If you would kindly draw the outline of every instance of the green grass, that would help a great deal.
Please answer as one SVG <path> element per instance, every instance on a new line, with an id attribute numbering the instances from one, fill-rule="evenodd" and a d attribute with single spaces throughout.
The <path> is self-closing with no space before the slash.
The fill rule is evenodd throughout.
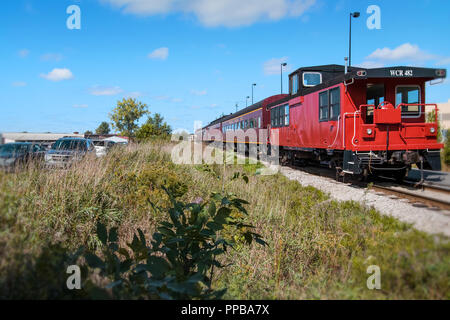
<path id="1" fill-rule="evenodd" d="M 156 223 L 165 217 L 153 209 L 151 202 L 163 207 L 168 205 L 168 199 L 161 187 L 165 186 L 186 201 L 208 197 L 212 191 L 224 189 L 249 202 L 247 222 L 256 226 L 256 230 L 269 245 L 267 247 L 238 245 L 223 258 L 225 264 L 232 264 L 217 273 L 213 283 L 216 288 L 228 288 L 225 298 L 236 299 L 450 299 L 450 245 L 447 238 L 427 235 L 407 225 L 354 202 L 337 202 L 315 188 L 305 187 L 280 175 L 262 176 L 255 174 L 261 164 L 227 165 L 175 165 L 170 160 L 170 144 L 154 142 L 117 150 L 103 159 L 88 159 L 68 170 L 47 171 L 34 167 L 12 174 L 0 174 L 0 298 L 63 298 L 55 293 L 65 278 L 65 270 L 59 270 L 60 262 L 68 259 L 62 250 L 48 251 L 49 244 L 58 243 L 72 251 L 82 244 L 94 250 L 100 243 L 95 234 L 96 221 L 100 221 L 110 227 L 118 226 L 121 245 L 129 242 L 137 228 L 144 230 L 147 237 L 154 231 Z M 381 270 L 381 290 L 369 290 L 365 284 L 369 275 L 366 271 L 369 265 L 378 265 Z M 247 185 L 240 178 L 227 183 L 237 170 L 250 177 Z"/>

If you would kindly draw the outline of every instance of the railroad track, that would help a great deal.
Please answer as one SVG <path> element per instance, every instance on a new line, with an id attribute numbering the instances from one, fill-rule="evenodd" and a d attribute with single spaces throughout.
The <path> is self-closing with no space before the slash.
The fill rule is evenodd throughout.
<path id="1" fill-rule="evenodd" d="M 380 177 L 372 178 L 368 181 L 363 182 L 351 177 L 347 179 L 347 183 L 374 190 L 388 195 L 406 199 L 414 205 L 417 206 L 426 206 L 435 209 L 450 210 L 450 186 L 433 184 L 427 182 L 417 185 L 417 181 L 406 180 L 402 183 L 399 183 L 392 179 L 387 177 Z M 335 172 L 331 169 L 323 167 L 308 167 L 288 166 L 294 169 L 302 170 L 308 173 L 317 175 L 335 180 Z"/>
<path id="2" fill-rule="evenodd" d="M 450 191 L 428 186 L 423 188 L 419 187 L 407 187 L 403 185 L 394 186 L 384 185 L 380 183 L 377 183 L 372 186 L 373 189 L 397 196 L 407 199 L 415 205 L 417 205 L 421 203 L 431 208 L 437 208 L 450 211 Z"/>

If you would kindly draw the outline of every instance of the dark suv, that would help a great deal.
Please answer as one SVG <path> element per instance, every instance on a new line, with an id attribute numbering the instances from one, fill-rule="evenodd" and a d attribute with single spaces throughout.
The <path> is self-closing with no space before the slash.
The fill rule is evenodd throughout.
<path id="1" fill-rule="evenodd" d="M 50 150 L 48 150 L 45 156 L 45 163 L 47 167 L 58 167 L 62 168 L 70 166 L 73 163 L 81 160 L 88 154 L 95 154 L 95 149 L 93 144 L 90 139 L 80 138 L 66 137 L 58 140 L 53 144 Z"/>
<path id="2" fill-rule="evenodd" d="M 19 165 L 23 165 L 30 161 L 35 160 L 40 161 L 44 160 L 45 148 L 37 144 L 29 143 L 11 143 L 0 145 L 0 168 L 8 171 L 13 169 Z"/>

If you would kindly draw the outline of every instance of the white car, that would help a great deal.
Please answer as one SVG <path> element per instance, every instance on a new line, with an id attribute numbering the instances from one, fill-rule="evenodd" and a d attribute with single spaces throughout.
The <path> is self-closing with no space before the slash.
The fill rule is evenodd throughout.
<path id="1" fill-rule="evenodd" d="M 115 145 L 115 143 L 111 141 L 101 140 L 94 140 L 93 143 L 95 148 L 95 152 L 97 157 L 102 157 L 106 155 L 113 145 Z"/>

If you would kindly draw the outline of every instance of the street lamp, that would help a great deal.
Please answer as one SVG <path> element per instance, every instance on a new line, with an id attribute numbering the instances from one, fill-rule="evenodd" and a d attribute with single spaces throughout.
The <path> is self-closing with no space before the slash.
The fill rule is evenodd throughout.
<path id="1" fill-rule="evenodd" d="M 236 113 L 238 110 L 238 103 L 236 101 L 235 107 L 236 109 Z"/>
<path id="2" fill-rule="evenodd" d="M 252 86 L 252 106 L 254 102 L 254 88 L 256 85 L 256 83 L 253 83 Z"/>
<path id="3" fill-rule="evenodd" d="M 251 97 L 247 96 L 246 99 L 246 107 L 248 107 L 248 99 Z"/>
<path id="4" fill-rule="evenodd" d="M 288 64 L 286 63 L 282 63 L 280 64 L 281 76 L 281 94 L 283 94 L 283 67 L 284 67 Z"/>
<path id="5" fill-rule="evenodd" d="M 352 17 L 354 18 L 358 18 L 360 16 L 360 12 L 352 12 L 354 13 L 350 13 L 349 22 L 350 20 L 349 29 L 350 27 L 349 32 L 349 66 L 351 66 L 351 27 Z"/>

